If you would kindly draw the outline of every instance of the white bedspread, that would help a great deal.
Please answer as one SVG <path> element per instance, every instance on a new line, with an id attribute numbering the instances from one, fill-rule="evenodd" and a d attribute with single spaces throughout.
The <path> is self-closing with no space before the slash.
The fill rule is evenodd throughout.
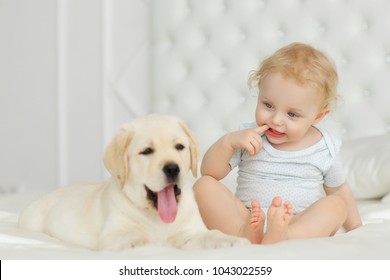
<path id="1" fill-rule="evenodd" d="M 28 203 L 33 197 L 24 195 L 14 195 L 10 196 L 0 196 L 0 259 L 177 259 L 289 259 L 390 259 L 390 244 L 388 240 L 390 236 L 390 203 L 386 201 L 359 201 L 359 209 L 365 226 L 347 233 L 338 233 L 335 237 L 285 241 L 274 245 L 250 245 L 242 247 L 227 248 L 210 250 L 181 250 L 168 247 L 148 246 L 117 252 L 92 251 L 64 243 L 44 234 L 23 231 L 17 227 L 17 212 Z"/>

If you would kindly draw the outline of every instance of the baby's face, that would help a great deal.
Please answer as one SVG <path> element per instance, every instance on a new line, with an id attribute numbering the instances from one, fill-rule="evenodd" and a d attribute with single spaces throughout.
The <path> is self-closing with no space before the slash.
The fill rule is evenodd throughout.
<path id="1" fill-rule="evenodd" d="M 259 126 L 266 124 L 271 128 L 265 132 L 269 142 L 274 145 L 288 144 L 293 146 L 303 140 L 308 136 L 310 128 L 315 124 L 319 122 L 325 114 L 325 111 L 321 111 L 322 96 L 309 86 L 300 86 L 292 80 L 284 78 L 280 73 L 274 73 L 268 75 L 261 85 L 256 112 L 256 121 Z"/>

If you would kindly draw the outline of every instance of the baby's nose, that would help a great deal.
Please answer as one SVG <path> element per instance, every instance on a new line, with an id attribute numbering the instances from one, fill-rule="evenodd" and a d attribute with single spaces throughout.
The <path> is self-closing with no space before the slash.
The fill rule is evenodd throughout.
<path id="1" fill-rule="evenodd" d="M 280 115 L 282 114 L 276 113 L 272 116 L 272 121 L 273 125 L 280 126 L 282 126 L 284 122 L 283 121 L 283 117 Z"/>

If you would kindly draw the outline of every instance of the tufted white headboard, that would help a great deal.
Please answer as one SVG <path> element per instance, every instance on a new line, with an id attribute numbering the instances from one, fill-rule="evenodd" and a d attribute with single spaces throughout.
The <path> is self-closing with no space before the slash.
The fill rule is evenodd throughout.
<path id="1" fill-rule="evenodd" d="M 239 123 L 254 120 L 254 110 L 256 102 L 256 93 L 248 91 L 247 80 L 249 72 L 257 67 L 261 60 L 282 46 L 295 41 L 308 43 L 328 54 L 336 63 L 340 79 L 339 90 L 342 98 L 333 114 L 325 122 L 341 139 L 348 139 L 390 133 L 390 18 L 388 14 L 390 10 L 390 1 L 386 0 L 317 0 L 311 1 L 295 0 L 160 0 L 152 2 L 152 86 L 153 106 L 152 111 L 175 114 L 184 119 L 195 133 L 200 144 L 201 155 L 219 137 L 226 132 L 237 129 Z"/>

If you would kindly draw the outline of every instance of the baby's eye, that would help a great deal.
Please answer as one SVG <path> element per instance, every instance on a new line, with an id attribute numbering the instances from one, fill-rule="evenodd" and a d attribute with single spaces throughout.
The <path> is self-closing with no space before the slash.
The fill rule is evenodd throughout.
<path id="1" fill-rule="evenodd" d="M 271 104 L 267 102 L 265 102 L 264 105 L 269 109 L 271 109 L 272 108 L 272 104 Z"/>
<path id="2" fill-rule="evenodd" d="M 297 114 L 293 112 L 288 112 L 288 116 L 292 118 L 297 117 Z"/>

